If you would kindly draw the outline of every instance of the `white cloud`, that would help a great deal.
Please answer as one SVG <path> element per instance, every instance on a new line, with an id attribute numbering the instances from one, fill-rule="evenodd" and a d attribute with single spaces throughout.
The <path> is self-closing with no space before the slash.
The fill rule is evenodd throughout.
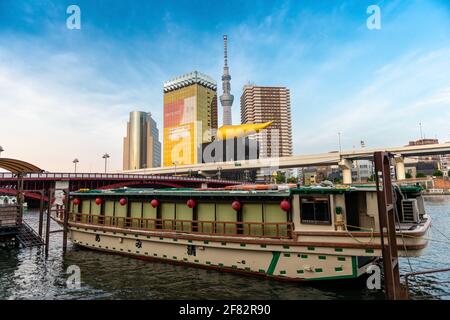
<path id="1" fill-rule="evenodd" d="M 0 143 L 6 150 L 3 156 L 15 157 L 29 161 L 49 171 L 72 170 L 72 159 L 76 157 L 80 159 L 79 167 L 80 171 L 101 171 L 103 167 L 101 156 L 105 151 L 111 154 L 110 169 L 121 169 L 122 161 L 122 141 L 129 112 L 135 108 L 146 108 L 148 104 L 143 95 L 118 85 L 106 76 L 101 74 L 93 65 L 86 64 L 84 58 L 74 53 L 53 53 L 33 46 L 33 50 L 42 50 L 32 56 L 44 56 L 46 60 L 29 62 L 24 59 L 26 52 L 9 51 L 5 48 L 1 51 L 0 68 Z"/>
<path id="2" fill-rule="evenodd" d="M 296 140 L 297 147 L 304 152 L 317 152 L 335 149 L 337 145 L 337 132 L 342 131 L 344 148 L 350 149 L 361 140 L 366 140 L 367 146 L 392 146 L 406 144 L 409 140 L 418 138 L 418 123 L 421 122 L 428 127 L 428 136 L 447 140 L 450 129 L 443 119 L 450 117 L 450 80 L 447 76 L 450 72 L 450 49 L 442 49 L 437 51 L 408 54 L 382 67 L 369 76 L 369 81 L 353 94 L 343 101 L 336 102 L 334 107 L 326 108 L 327 112 L 319 119 L 314 117 L 315 130 L 303 130 Z"/>

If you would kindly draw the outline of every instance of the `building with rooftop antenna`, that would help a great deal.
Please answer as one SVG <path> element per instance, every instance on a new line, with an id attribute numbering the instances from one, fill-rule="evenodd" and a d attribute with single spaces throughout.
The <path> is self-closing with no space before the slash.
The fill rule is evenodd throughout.
<path id="1" fill-rule="evenodd" d="M 223 126 L 232 125 L 232 117 L 231 108 L 233 103 L 234 97 L 231 93 L 231 87 L 230 83 L 231 77 L 229 73 L 228 61 L 227 48 L 227 35 L 223 35 L 224 47 L 224 68 L 222 77 L 222 81 L 223 93 L 220 97 L 221 104 L 223 109 L 223 113 L 222 124 Z"/>

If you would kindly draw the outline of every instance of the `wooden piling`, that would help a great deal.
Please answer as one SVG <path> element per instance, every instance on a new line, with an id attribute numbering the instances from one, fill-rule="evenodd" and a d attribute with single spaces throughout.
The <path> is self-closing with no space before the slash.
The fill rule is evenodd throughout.
<path id="1" fill-rule="evenodd" d="M 374 152 L 376 184 L 378 205 L 381 243 L 383 261 L 385 289 L 386 298 L 390 300 L 406 299 L 405 291 L 401 288 L 399 269 L 398 254 L 396 238 L 395 217 L 395 204 L 393 201 L 393 193 L 390 166 L 390 161 L 391 155 L 386 152 Z"/>
<path id="2" fill-rule="evenodd" d="M 69 199 L 69 189 L 66 189 L 65 192 L 64 206 L 63 217 L 63 253 L 66 253 L 67 247 L 67 238 L 68 229 L 69 209 L 70 211 L 69 204 L 70 204 Z"/>
<path id="3" fill-rule="evenodd" d="M 47 209 L 46 224 L 45 244 L 45 256 L 47 259 L 49 250 L 50 242 L 50 225 L 51 221 L 50 217 L 51 215 L 52 201 L 54 190 L 52 189 L 48 189 Z"/>
<path id="4" fill-rule="evenodd" d="M 41 190 L 40 193 L 39 213 L 39 218 L 38 233 L 41 238 L 42 238 L 43 226 L 44 205 L 44 199 L 45 193 L 44 195 L 44 190 Z"/>

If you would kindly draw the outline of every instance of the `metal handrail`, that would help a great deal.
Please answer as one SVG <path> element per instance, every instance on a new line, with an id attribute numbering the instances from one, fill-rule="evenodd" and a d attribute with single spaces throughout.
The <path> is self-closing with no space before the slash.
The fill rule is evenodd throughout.
<path id="1" fill-rule="evenodd" d="M 426 275 L 436 273 L 446 272 L 450 272 L 450 268 L 445 268 L 441 269 L 436 269 L 428 270 L 424 271 L 412 272 L 405 274 L 405 279 L 406 291 L 409 296 L 409 278 L 412 276 L 422 275 Z"/>
<path id="2" fill-rule="evenodd" d="M 186 231 L 196 233 L 223 235 L 248 235 L 260 237 L 279 238 L 292 238 L 293 222 L 252 222 L 218 221 L 186 220 L 179 219 L 145 218 L 119 217 L 69 212 L 69 220 L 75 222 L 86 222 L 90 224 L 139 229 L 155 231 Z M 61 220 L 63 216 L 63 210 L 56 213 Z M 209 230 L 212 232 L 207 232 Z"/>

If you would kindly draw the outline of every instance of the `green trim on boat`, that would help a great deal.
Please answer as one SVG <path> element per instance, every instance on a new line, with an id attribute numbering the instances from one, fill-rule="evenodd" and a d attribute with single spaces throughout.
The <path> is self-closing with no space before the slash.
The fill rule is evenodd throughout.
<path id="1" fill-rule="evenodd" d="M 276 252 L 272 252 L 272 258 L 269 266 L 267 270 L 267 274 L 272 276 L 275 269 L 277 264 L 280 257 L 281 252 L 277 251 Z"/>

